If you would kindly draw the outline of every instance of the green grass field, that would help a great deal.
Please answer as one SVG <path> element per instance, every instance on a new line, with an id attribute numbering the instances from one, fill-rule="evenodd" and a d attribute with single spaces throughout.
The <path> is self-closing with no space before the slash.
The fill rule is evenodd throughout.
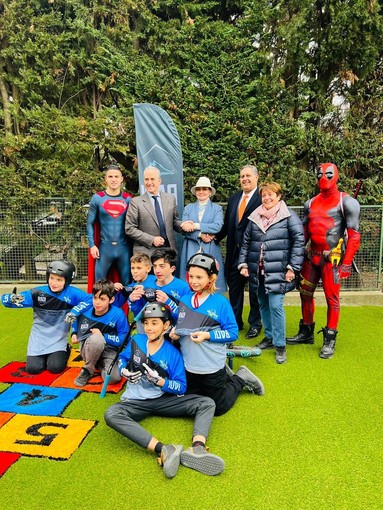
<path id="1" fill-rule="evenodd" d="M 68 461 L 57 461 L 44 458 L 21 457 L 0 479 L 0 510 L 58 510 L 149 509 L 216 510 L 220 509 L 247 510 L 322 509 L 363 510 L 383 509 L 382 488 L 383 477 L 382 412 L 383 383 L 381 354 L 382 342 L 383 307 L 342 307 L 336 354 L 332 360 L 323 360 L 318 357 L 323 335 L 317 335 L 314 346 L 288 346 L 288 361 L 286 365 L 275 365 L 273 351 L 267 351 L 257 358 L 234 359 L 234 369 L 244 363 L 263 380 L 266 390 L 265 397 L 257 397 L 243 391 L 232 411 L 215 419 L 208 442 L 211 451 L 223 457 L 226 463 L 226 470 L 219 477 L 209 477 L 181 466 L 177 475 L 172 481 L 165 478 L 153 455 L 132 444 L 105 425 L 103 415 L 106 408 L 119 399 L 119 395 L 108 394 L 103 400 L 97 394 L 83 393 L 65 410 L 64 417 L 95 420 L 99 422 Z M 32 317 L 31 310 L 11 310 L 0 308 L 0 366 L 12 361 L 24 361 L 28 334 Z M 165 443 L 190 444 L 192 423 L 186 419 L 151 418 L 144 421 L 145 426 Z M 295 334 L 300 316 L 298 307 L 287 307 L 287 334 Z M 316 312 L 317 330 L 325 324 L 326 308 L 318 307 Z M 10 385 L 0 383 L 0 392 Z"/>

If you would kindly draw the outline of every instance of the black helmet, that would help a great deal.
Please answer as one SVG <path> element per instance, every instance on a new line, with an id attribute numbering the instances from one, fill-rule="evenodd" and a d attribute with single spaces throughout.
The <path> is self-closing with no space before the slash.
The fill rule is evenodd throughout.
<path id="1" fill-rule="evenodd" d="M 50 273 L 51 274 L 54 274 L 65 277 L 65 287 L 67 287 L 72 281 L 75 274 L 75 266 L 70 262 L 66 260 L 56 260 L 51 262 L 50 262 L 47 268 L 46 277 L 48 283 Z"/>
<path id="2" fill-rule="evenodd" d="M 169 306 L 162 303 L 156 302 L 149 302 L 145 307 L 142 313 L 141 318 L 142 321 L 149 318 L 159 318 L 165 321 L 172 321 L 171 310 Z"/>
<path id="3" fill-rule="evenodd" d="M 201 253 L 197 253 L 190 258 L 187 264 L 186 270 L 189 271 L 190 267 L 194 266 L 202 268 L 207 271 L 209 275 L 215 274 L 217 275 L 219 270 L 218 265 L 216 259 L 212 256 L 208 254 Z"/>

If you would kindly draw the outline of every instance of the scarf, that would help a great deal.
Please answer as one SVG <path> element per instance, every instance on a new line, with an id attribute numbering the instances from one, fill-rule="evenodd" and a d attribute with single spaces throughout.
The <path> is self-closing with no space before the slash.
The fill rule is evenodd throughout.
<path id="1" fill-rule="evenodd" d="M 263 204 L 259 207 L 259 214 L 261 218 L 264 229 L 267 230 L 277 215 L 280 209 L 281 205 L 281 201 L 279 201 L 276 205 L 269 209 L 266 209 Z"/>

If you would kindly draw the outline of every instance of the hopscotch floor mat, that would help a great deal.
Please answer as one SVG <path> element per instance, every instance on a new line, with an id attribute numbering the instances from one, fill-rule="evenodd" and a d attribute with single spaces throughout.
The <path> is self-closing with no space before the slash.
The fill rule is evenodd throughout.
<path id="1" fill-rule="evenodd" d="M 74 400 L 81 397 L 82 392 L 100 393 L 103 385 L 103 381 L 99 373 L 92 378 L 87 385 L 80 389 L 74 385 L 74 380 L 80 372 L 83 362 L 79 350 L 73 349 L 66 370 L 60 374 L 53 374 L 47 371 L 36 375 L 28 374 L 25 370 L 25 363 L 16 361 L 8 364 L 0 369 L 0 382 L 4 386 L 8 385 L 0 394 L 0 478 L 16 462 L 23 456 L 43 457 L 58 460 L 68 460 L 96 425 L 98 421 L 66 418 L 61 416 Z M 119 383 L 108 386 L 107 393 L 118 393 L 124 385 L 124 380 Z"/>

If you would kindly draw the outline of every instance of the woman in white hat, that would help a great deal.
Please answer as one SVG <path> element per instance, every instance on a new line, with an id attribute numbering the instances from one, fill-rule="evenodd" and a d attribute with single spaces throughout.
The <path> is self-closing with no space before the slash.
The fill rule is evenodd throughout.
<path id="1" fill-rule="evenodd" d="M 223 261 L 219 246 L 215 241 L 215 236 L 221 229 L 223 225 L 223 211 L 220 205 L 212 203 L 210 199 L 216 192 L 208 177 L 203 176 L 199 178 L 195 186 L 191 187 L 191 193 L 197 197 L 196 202 L 189 204 L 185 207 L 183 212 L 182 221 L 192 221 L 194 226 L 194 230 L 188 232 L 184 232 L 184 238 L 180 262 L 180 277 L 185 279 L 187 262 L 193 254 L 201 251 L 214 257 L 218 263 L 219 269 L 217 284 L 217 290 L 220 294 L 226 292 L 226 285 L 224 276 Z"/>

